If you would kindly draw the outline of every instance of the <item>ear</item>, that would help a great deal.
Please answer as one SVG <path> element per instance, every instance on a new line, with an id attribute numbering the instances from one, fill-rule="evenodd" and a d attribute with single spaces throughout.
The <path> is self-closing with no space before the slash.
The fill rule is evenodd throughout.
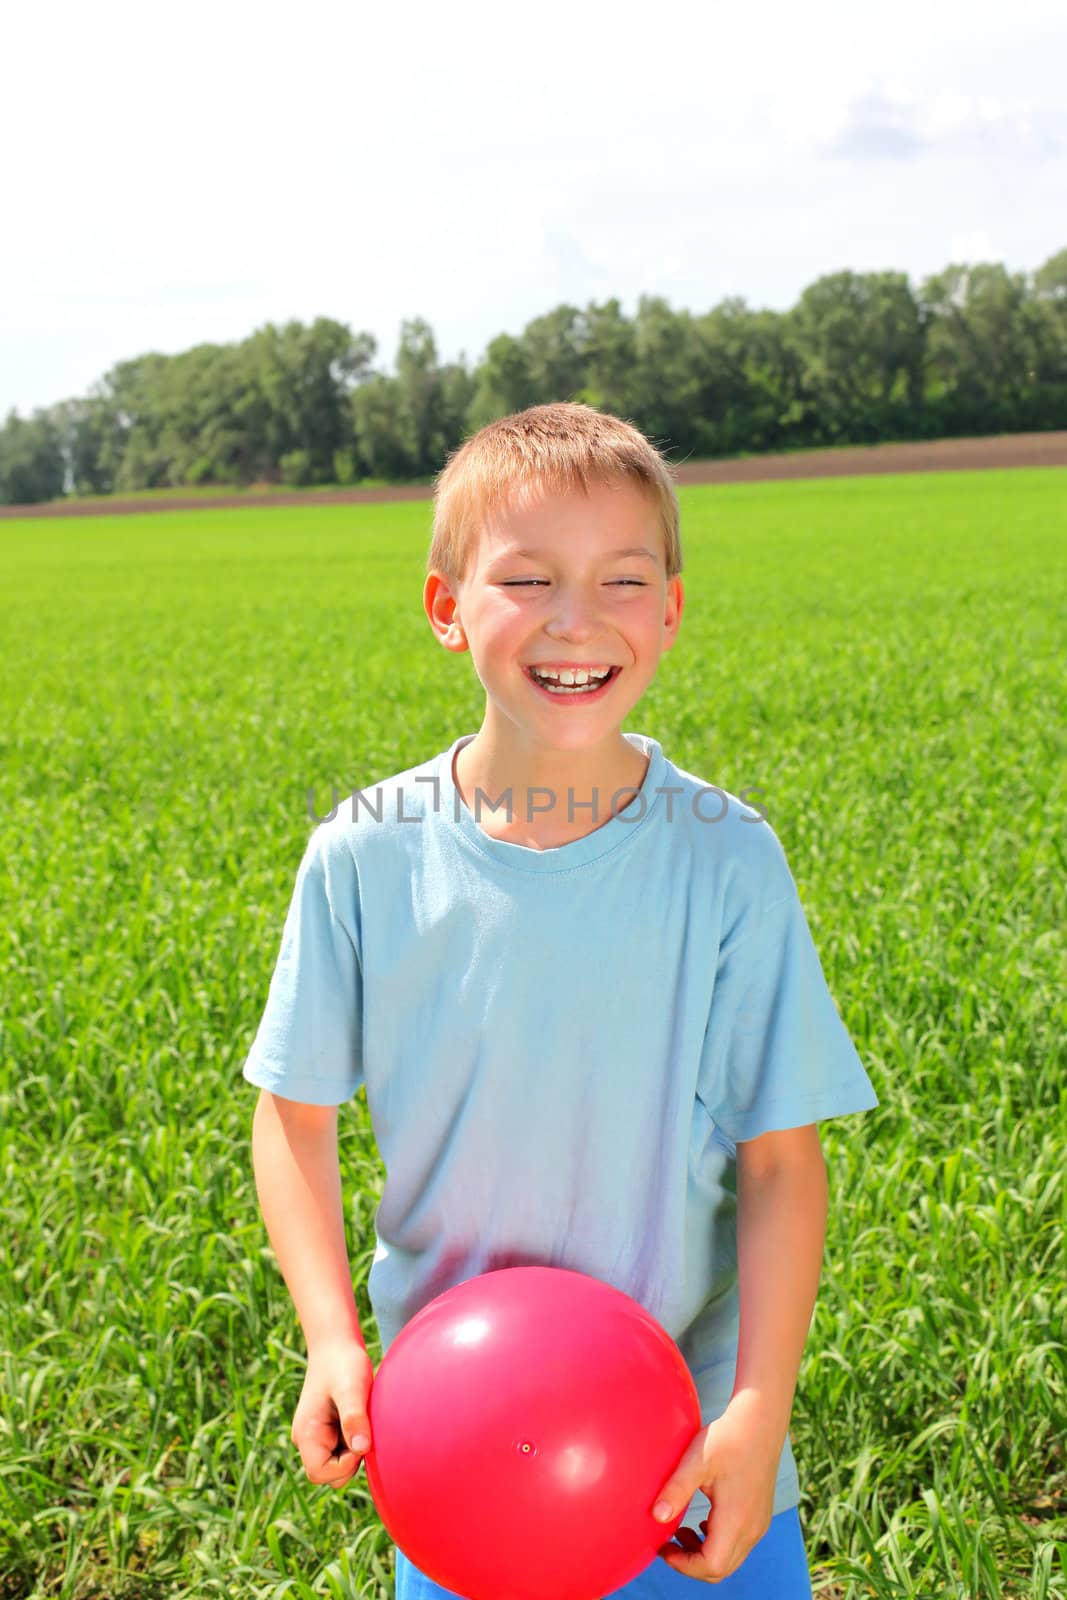
<path id="1" fill-rule="evenodd" d="M 454 652 L 461 653 L 469 648 L 458 612 L 458 595 L 454 593 L 447 579 L 437 572 L 430 572 L 426 578 L 423 597 L 424 609 L 432 629 L 444 647 Z"/>
<path id="2" fill-rule="evenodd" d="M 683 585 L 680 577 L 676 576 L 668 581 L 664 613 L 664 633 L 663 650 L 669 649 L 675 642 L 684 608 L 685 600 Z"/>

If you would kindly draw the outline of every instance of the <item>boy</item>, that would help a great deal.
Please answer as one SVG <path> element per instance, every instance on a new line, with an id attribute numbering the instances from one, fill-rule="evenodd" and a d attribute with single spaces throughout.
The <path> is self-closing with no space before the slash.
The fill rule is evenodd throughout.
<path id="1" fill-rule="evenodd" d="M 441 645 L 470 655 L 487 697 L 482 727 L 430 760 L 354 797 L 313 833 L 299 870 L 267 1006 L 243 1075 L 261 1088 L 252 1139 L 263 1217 L 307 1338 L 308 1366 L 291 1433 L 312 1482 L 344 1485 L 369 1446 L 367 1403 L 373 1376 L 354 1305 L 341 1208 L 336 1137 L 337 1107 L 364 1086 L 386 1176 L 369 1291 L 385 1348 L 420 1307 L 455 1283 L 502 1266 L 537 1263 L 581 1270 L 638 1298 L 678 1341 L 701 1394 L 703 1426 L 656 1501 L 657 1516 L 689 1504 L 683 1529 L 624 1593 L 634 1599 L 692 1590 L 692 1580 L 725 1581 L 723 1594 L 785 1600 L 811 1595 L 796 1509 L 799 1489 L 786 1429 L 821 1266 L 827 1191 L 816 1121 L 878 1103 L 828 992 L 782 849 L 761 815 L 671 764 L 654 738 L 620 731 L 677 635 L 683 607 L 677 500 L 667 465 L 631 425 L 578 404 L 537 407 L 483 428 L 454 455 L 439 480 L 423 608 Z M 442 1593 L 397 1553 L 398 1600 L 427 1600 Z"/>

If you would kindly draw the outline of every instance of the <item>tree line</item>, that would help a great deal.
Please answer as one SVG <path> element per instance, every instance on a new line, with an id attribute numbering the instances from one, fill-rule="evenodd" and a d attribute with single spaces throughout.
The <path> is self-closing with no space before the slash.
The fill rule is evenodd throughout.
<path id="1" fill-rule="evenodd" d="M 546 401 L 575 398 L 631 419 L 676 461 L 812 447 L 1067 428 L 1067 253 L 1065 248 L 1032 274 L 1010 273 L 1002 264 L 952 265 L 914 288 L 902 272 L 832 273 L 811 284 L 788 311 L 757 310 L 732 298 L 699 315 L 645 295 L 629 317 L 615 298 L 583 308 L 563 304 L 530 321 L 521 334 L 494 337 L 479 364 L 440 361 L 432 328 L 419 317 L 403 323 L 393 372 L 378 369 L 375 338 L 330 318 L 262 327 L 238 344 L 202 344 L 177 355 L 148 354 L 116 364 L 88 393 L 21 416 L 12 410 L 0 430 L 0 503 L 29 504 L 63 496 L 131 492 L 168 486 L 426 481 L 465 437 L 489 420 Z"/>

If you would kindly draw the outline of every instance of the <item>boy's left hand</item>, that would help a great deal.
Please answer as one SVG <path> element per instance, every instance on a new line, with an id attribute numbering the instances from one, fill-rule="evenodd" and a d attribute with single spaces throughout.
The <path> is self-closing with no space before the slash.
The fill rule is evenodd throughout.
<path id="1" fill-rule="evenodd" d="M 707 1537 L 702 1541 L 693 1530 L 683 1527 L 676 1534 L 677 1543 L 666 1543 L 658 1553 L 666 1563 L 684 1575 L 716 1583 L 735 1571 L 771 1524 L 776 1476 L 786 1434 L 771 1423 L 755 1395 L 736 1395 L 720 1418 L 697 1433 L 672 1476 L 663 1486 L 653 1513 L 660 1521 L 668 1521 L 688 1504 L 696 1490 L 702 1490 L 712 1502 L 710 1522 L 701 1523 Z M 669 1510 L 660 1514 L 659 1505 L 665 1502 Z"/>

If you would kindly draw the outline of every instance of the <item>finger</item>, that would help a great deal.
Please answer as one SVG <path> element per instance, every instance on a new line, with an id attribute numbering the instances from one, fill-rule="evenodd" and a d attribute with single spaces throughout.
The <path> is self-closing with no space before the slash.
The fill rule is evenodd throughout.
<path id="1" fill-rule="evenodd" d="M 675 1539 L 681 1542 L 681 1547 L 686 1550 L 699 1550 L 707 1537 L 707 1516 L 701 1523 L 701 1533 L 697 1534 L 696 1528 L 686 1528 L 685 1523 L 675 1532 Z M 678 1548 L 672 1544 L 664 1544 L 660 1550 L 674 1550 Z"/>
<path id="2" fill-rule="evenodd" d="M 672 1475 L 664 1484 L 654 1504 L 652 1514 L 657 1521 L 665 1523 L 680 1515 L 689 1504 L 694 1494 L 708 1476 L 708 1464 L 705 1459 L 705 1432 L 696 1435 Z"/>
<path id="3" fill-rule="evenodd" d="M 709 1575 L 701 1550 L 690 1552 L 680 1550 L 676 1545 L 668 1544 L 661 1548 L 658 1553 L 667 1565 L 683 1575 L 708 1581 Z"/>
<path id="4" fill-rule="evenodd" d="M 364 1414 L 358 1412 L 344 1424 L 325 1422 L 320 1418 L 307 1422 L 293 1432 L 293 1444 L 297 1445 L 309 1483 L 327 1483 L 335 1488 L 340 1488 L 357 1474 L 366 1451 L 370 1450 L 370 1428 Z"/>
<path id="5" fill-rule="evenodd" d="M 346 1450 L 338 1454 L 331 1453 L 325 1456 L 313 1456 L 301 1450 L 301 1458 L 306 1476 L 310 1482 L 317 1484 L 334 1484 L 348 1480 L 357 1470 L 360 1458 L 354 1457 L 351 1452 Z"/>
<path id="6" fill-rule="evenodd" d="M 341 1422 L 341 1431 L 349 1449 L 364 1455 L 371 1447 L 371 1423 L 365 1408 L 370 1400 L 370 1390 L 366 1384 L 347 1382 L 333 1393 L 333 1402 Z"/>
<path id="7" fill-rule="evenodd" d="M 346 1450 L 343 1440 L 339 1438 L 339 1428 L 337 1422 L 321 1417 L 298 1417 L 294 1422 L 291 1438 L 298 1451 L 307 1476 L 314 1482 L 325 1482 L 340 1466 L 341 1456 Z"/>
<path id="8" fill-rule="evenodd" d="M 338 1409 L 340 1417 L 340 1428 L 343 1442 L 354 1455 L 361 1457 L 371 1449 L 371 1430 L 365 1407 L 361 1399 L 338 1400 Z"/>
<path id="9" fill-rule="evenodd" d="M 306 1469 L 308 1480 L 318 1485 L 338 1488 L 349 1482 L 357 1472 L 362 1459 L 345 1450 L 341 1456 L 329 1459 L 318 1469 Z"/>
<path id="10" fill-rule="evenodd" d="M 306 1465 L 324 1459 L 330 1455 L 338 1443 L 336 1422 L 326 1417 L 297 1413 L 291 1431 L 291 1441 L 298 1449 Z"/>
<path id="11" fill-rule="evenodd" d="M 702 1542 L 696 1531 L 682 1524 L 675 1532 L 672 1541 L 661 1547 L 657 1553 L 669 1565 L 675 1565 L 669 1558 L 681 1555 L 688 1556 L 698 1554 L 702 1547 Z"/>
<path id="12" fill-rule="evenodd" d="M 719 1582 L 734 1573 L 742 1563 L 748 1547 L 733 1540 L 728 1543 L 721 1533 L 717 1539 L 696 1540 L 695 1547 L 686 1540 L 686 1548 L 681 1550 L 667 1544 L 659 1553 L 670 1566 L 684 1575 L 706 1581 Z"/>

